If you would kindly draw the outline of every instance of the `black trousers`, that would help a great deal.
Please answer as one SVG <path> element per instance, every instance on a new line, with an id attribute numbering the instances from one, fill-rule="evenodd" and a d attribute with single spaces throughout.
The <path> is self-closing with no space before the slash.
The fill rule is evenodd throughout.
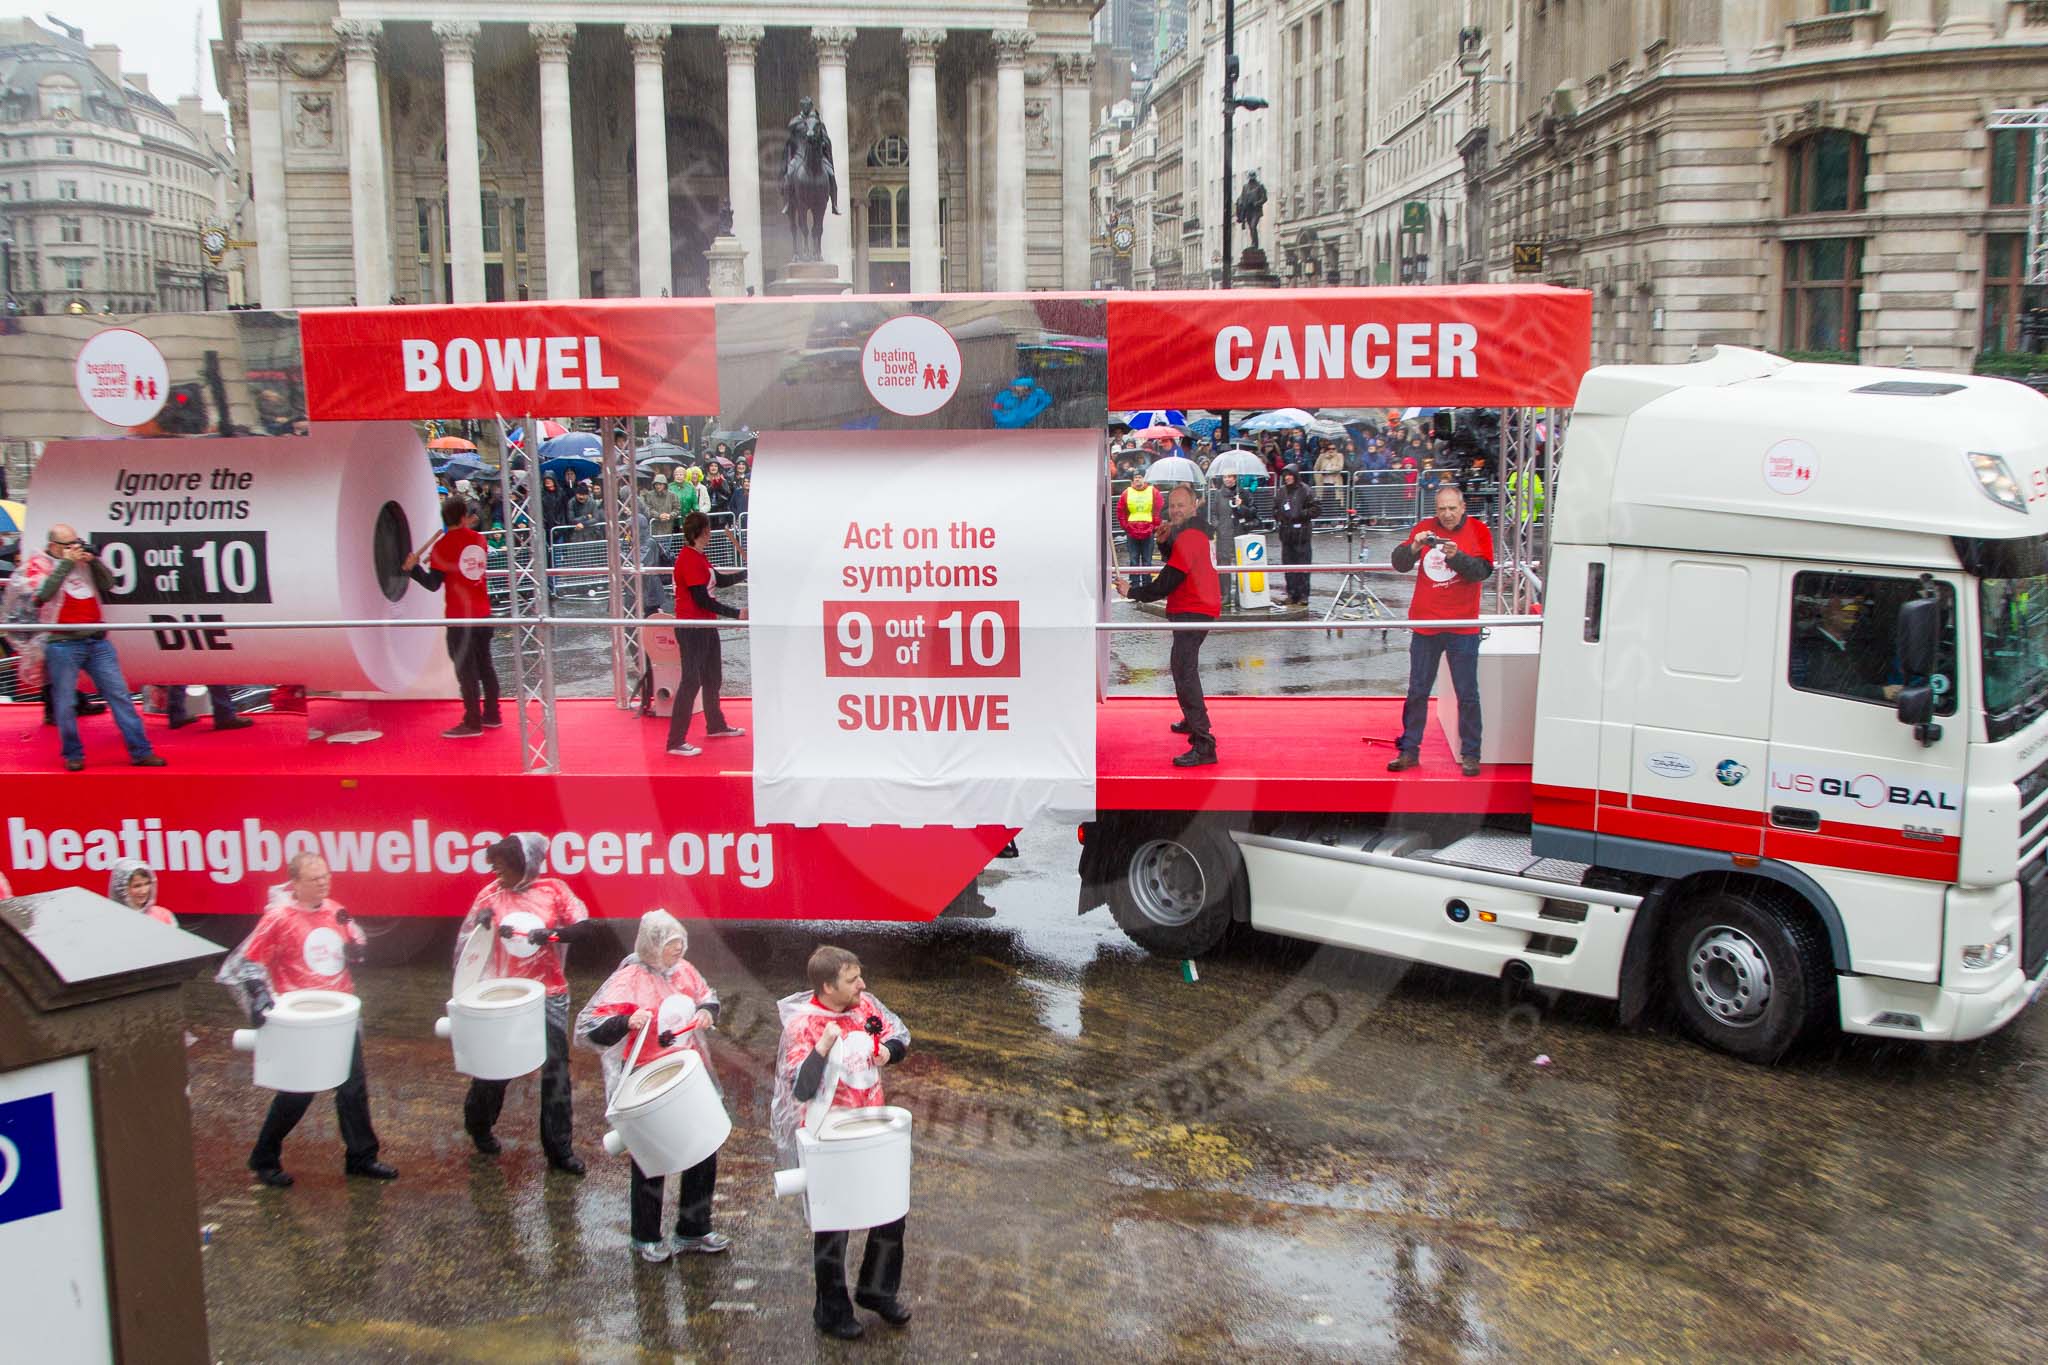
<path id="1" fill-rule="evenodd" d="M 493 631 L 489 626 L 451 626 L 447 627 L 447 650 L 454 667 L 463 703 L 463 720 L 465 724 L 476 725 L 486 718 L 497 719 L 500 708 L 500 685 L 492 657 L 491 646 Z"/>
<path id="2" fill-rule="evenodd" d="M 1191 748 L 1198 752 L 1213 755 L 1216 749 L 1203 692 L 1199 669 L 1199 653 L 1208 631 L 1178 631 L 1173 633 L 1170 656 L 1170 672 L 1186 726 Z M 1186 612 L 1171 612 L 1168 619 L 1178 622 L 1206 621 L 1212 618 Z"/>
<path id="3" fill-rule="evenodd" d="M 675 1232 L 684 1237 L 700 1237 L 710 1232 L 712 1208 L 717 1172 L 717 1157 L 715 1153 L 696 1165 L 681 1172 Z M 647 1175 L 629 1159 L 631 1170 L 630 1212 L 632 1238 L 638 1242 L 651 1243 L 661 1239 L 661 1217 L 665 1177 Z"/>
<path id="4" fill-rule="evenodd" d="M 539 1129 L 544 1152 L 552 1162 L 559 1162 L 572 1155 L 573 1109 L 565 1007 L 558 1022 L 555 1009 L 549 1009 L 545 1027 L 546 1057 L 540 1072 Z M 472 1138 L 478 1140 L 489 1136 L 500 1115 L 509 1081 L 473 1079 L 464 1102 L 464 1126 Z"/>
<path id="5" fill-rule="evenodd" d="M 686 741 L 698 693 L 702 693 L 706 731 L 715 732 L 727 728 L 719 697 L 722 684 L 722 653 L 717 630 L 693 628 L 674 630 L 680 653 L 680 674 L 668 735 L 668 745 L 672 747 Z"/>
<path id="6" fill-rule="evenodd" d="M 236 715 L 233 689 L 226 686 L 208 686 L 212 718 L 217 726 L 223 719 L 233 719 Z M 174 685 L 167 688 L 165 713 L 168 719 L 174 722 L 182 722 L 188 715 L 187 688 L 183 685 Z"/>
<path id="7" fill-rule="evenodd" d="M 1313 561 L 1312 535 L 1305 533 L 1296 538 L 1284 534 L 1280 536 L 1281 561 L 1288 564 L 1306 564 Z M 1310 595 L 1311 575 L 1306 573 L 1285 573 L 1286 597 L 1289 602 L 1307 603 Z"/>
<path id="8" fill-rule="evenodd" d="M 813 1263 L 816 1288 L 815 1321 L 822 1327 L 853 1320 L 853 1305 L 848 1295 L 845 1266 L 850 1234 L 845 1231 L 814 1233 Z M 868 1229 L 855 1293 L 864 1298 L 891 1301 L 896 1298 L 900 1289 L 906 1219 Z"/>
<path id="9" fill-rule="evenodd" d="M 347 1160 L 354 1164 L 375 1159 L 380 1144 L 373 1129 L 369 1110 L 361 1037 L 357 1034 L 348 1078 L 334 1092 L 337 1118 Z M 282 1143 L 300 1121 L 316 1096 L 311 1093 L 276 1092 L 247 1164 L 253 1171 L 280 1169 Z"/>

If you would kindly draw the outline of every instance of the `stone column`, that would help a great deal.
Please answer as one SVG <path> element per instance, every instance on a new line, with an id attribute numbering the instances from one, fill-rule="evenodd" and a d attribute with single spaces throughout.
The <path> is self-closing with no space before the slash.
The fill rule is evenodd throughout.
<path id="1" fill-rule="evenodd" d="M 391 228 L 386 181 L 376 49 L 383 25 L 377 21 L 336 19 L 332 25 L 345 54 L 348 119 L 348 156 L 353 240 L 354 296 L 361 306 L 385 305 L 393 294 L 390 249 Z"/>
<path id="2" fill-rule="evenodd" d="M 474 45 L 481 29 L 476 22 L 443 20 L 434 22 L 432 30 L 441 43 L 443 56 L 449 216 L 451 301 L 459 304 L 485 300 L 482 236 L 479 152 L 474 85 Z"/>
<path id="3" fill-rule="evenodd" d="M 538 22 L 528 25 L 539 65 L 539 100 L 543 182 L 546 298 L 568 299 L 582 297 L 578 242 L 569 70 L 569 57 L 576 25 L 565 22 Z"/>
<path id="4" fill-rule="evenodd" d="M 283 128 L 283 50 L 273 44 L 243 43 L 237 49 L 246 74 L 250 169 L 254 184 L 258 303 L 267 310 L 293 307 L 288 214 L 286 204 Z"/>
<path id="5" fill-rule="evenodd" d="M 1933 0 L 1887 0 L 1888 28 L 1884 38 L 1887 43 L 1921 43 L 1931 38 L 1935 32 Z"/>
<path id="6" fill-rule="evenodd" d="M 1947 15 L 1940 29 L 1940 38 L 1972 41 L 1988 41 L 1996 35 L 1997 16 L 2006 9 L 2005 0 L 1949 0 Z"/>
<path id="7" fill-rule="evenodd" d="M 938 161 L 936 65 L 938 47 L 945 37 L 944 28 L 908 28 L 901 32 L 908 65 L 907 120 L 911 143 L 909 151 L 909 211 L 910 291 L 915 294 L 939 293 L 943 286 L 940 269 L 942 252 L 938 228 Z"/>
<path id="8" fill-rule="evenodd" d="M 644 297 L 659 297 L 673 288 L 666 134 L 664 75 L 664 44 L 671 28 L 665 24 L 627 24 L 624 31 L 631 47 L 634 77 L 636 208 L 638 293 Z"/>
<path id="9" fill-rule="evenodd" d="M 1060 128 L 1062 212 L 1062 286 L 1069 291 L 1086 291 L 1091 284 L 1090 268 L 1091 186 L 1089 180 L 1089 123 L 1094 56 L 1090 53 L 1063 56 L 1057 63 L 1062 84 Z"/>
<path id="10" fill-rule="evenodd" d="M 967 202 L 963 212 L 967 258 L 967 286 L 970 292 L 985 292 L 987 288 L 984 266 L 984 236 L 987 216 L 983 208 L 986 197 L 986 173 L 983 140 L 985 114 L 983 80 L 978 76 L 967 82 L 965 90 L 967 105 Z"/>
<path id="11" fill-rule="evenodd" d="M 760 167 L 760 154 L 755 77 L 755 57 L 765 31 L 761 25 L 735 24 L 719 26 L 718 35 L 726 56 L 729 188 L 733 211 L 734 234 L 747 252 L 745 267 L 747 284 L 758 294 L 763 290 Z"/>
<path id="12" fill-rule="evenodd" d="M 995 30 L 991 35 L 996 51 L 997 75 L 994 150 L 996 169 L 997 292 L 1022 292 L 1027 288 L 1028 271 L 1025 194 L 1024 62 L 1035 35 L 1030 30 Z"/>
<path id="13" fill-rule="evenodd" d="M 846 90 L 847 52 L 858 31 L 850 27 L 815 27 L 810 32 L 817 51 L 819 107 L 832 143 L 837 174 L 840 215 L 826 215 L 822 243 L 824 260 L 836 267 L 842 279 L 853 280 L 851 173 L 853 158 L 848 141 L 848 116 Z"/>

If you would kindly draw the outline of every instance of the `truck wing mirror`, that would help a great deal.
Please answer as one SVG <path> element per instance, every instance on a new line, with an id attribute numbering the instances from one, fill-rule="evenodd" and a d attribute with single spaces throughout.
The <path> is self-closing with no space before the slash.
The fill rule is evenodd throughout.
<path id="1" fill-rule="evenodd" d="M 1941 628 L 1942 608 L 1938 597 L 1918 596 L 1903 602 L 1899 608 L 1896 628 L 1899 664 L 1905 676 L 1924 678 L 1933 674 L 1937 667 L 1937 651 Z"/>
<path id="2" fill-rule="evenodd" d="M 1901 723 L 1913 726 L 1915 738 L 1924 746 L 1931 746 L 1941 738 L 1943 728 L 1932 720 L 1935 710 L 1935 692 L 1930 684 L 1923 682 L 1900 689 L 1895 702 L 1898 717 Z"/>

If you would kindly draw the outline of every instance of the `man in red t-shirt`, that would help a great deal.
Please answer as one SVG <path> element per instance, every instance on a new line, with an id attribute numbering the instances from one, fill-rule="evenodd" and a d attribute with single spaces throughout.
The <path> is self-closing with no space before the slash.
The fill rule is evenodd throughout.
<path id="1" fill-rule="evenodd" d="M 1494 570 L 1494 547 L 1486 526 L 1466 515 L 1463 495 L 1455 486 L 1444 485 L 1435 494 L 1436 517 L 1416 525 L 1389 557 L 1396 572 L 1418 571 L 1409 614 L 1411 620 L 1457 620 L 1478 616 L 1483 582 Z M 1417 628 L 1411 631 L 1409 686 L 1403 708 L 1403 726 L 1396 757 L 1387 764 L 1390 772 L 1416 767 L 1428 711 L 1428 702 L 1442 659 L 1448 658 L 1455 693 L 1458 699 L 1461 767 L 1466 776 L 1477 776 L 1480 770 L 1481 716 L 1477 671 L 1480 631 L 1473 627 Z"/>
<path id="2" fill-rule="evenodd" d="M 667 746 L 668 754 L 689 757 L 702 752 L 687 741 L 690 719 L 701 689 L 708 738 L 737 737 L 745 732 L 724 720 L 719 697 L 722 681 L 722 658 L 718 630 L 699 627 L 674 630 L 680 653 L 680 678 L 672 711 Z M 705 552 L 710 540 L 709 518 L 699 510 L 685 515 L 682 525 L 684 544 L 677 553 L 672 576 L 677 620 L 744 619 L 744 611 L 717 600 L 711 593 L 713 586 L 745 581 L 745 571 L 713 568 Z"/>
<path id="3" fill-rule="evenodd" d="M 488 622 L 492 614 L 485 576 L 488 548 L 478 528 L 482 512 L 466 497 L 454 494 L 441 504 L 445 530 L 429 544 L 423 566 L 418 554 L 409 554 L 401 567 L 429 591 L 445 588 L 447 649 L 455 669 L 463 703 L 463 717 L 457 725 L 441 733 L 444 738 L 472 738 L 501 725 L 500 686 L 491 655 L 492 627 L 468 622 Z"/>
<path id="4" fill-rule="evenodd" d="M 45 552 L 30 557 L 22 567 L 23 584 L 33 595 L 40 623 L 73 628 L 52 634 L 44 650 L 48 695 L 66 769 L 75 773 L 84 767 L 84 753 L 77 729 L 78 677 L 82 673 L 89 677 L 111 711 L 133 766 L 165 766 L 149 743 L 114 648 L 103 628 L 102 600 L 115 587 L 111 573 L 70 525 L 59 523 L 49 529 Z"/>
<path id="5" fill-rule="evenodd" d="M 1121 576 L 1113 580 L 1119 594 L 1136 601 L 1164 600 L 1168 619 L 1175 622 L 1214 622 L 1220 614 L 1221 594 L 1209 527 L 1197 514 L 1197 496 L 1187 485 L 1175 485 L 1166 498 L 1167 529 L 1163 568 L 1148 581 L 1131 581 Z M 1199 655 L 1207 630 L 1173 631 L 1169 666 L 1184 718 L 1170 729 L 1189 738 L 1190 748 L 1172 760 L 1177 767 L 1210 766 L 1218 761 L 1199 672 Z"/>

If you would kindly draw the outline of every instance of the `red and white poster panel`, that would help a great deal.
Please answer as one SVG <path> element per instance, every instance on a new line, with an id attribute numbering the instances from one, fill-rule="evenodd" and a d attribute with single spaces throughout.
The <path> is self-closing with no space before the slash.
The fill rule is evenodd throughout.
<path id="1" fill-rule="evenodd" d="M 1020 826 L 1035 817 L 1093 818 L 1095 772 L 1096 489 L 1102 437 L 1095 431 L 770 432 L 761 437 L 754 469 L 750 542 L 756 821 L 789 824 Z"/>
<path id="2" fill-rule="evenodd" d="M 568 302 L 308 310 L 299 315 L 308 415 L 314 421 L 608 415 L 718 411 L 714 308 L 710 300 L 584 300 Z"/>
<path id="3" fill-rule="evenodd" d="M 1229 410 L 1334 406 L 1570 406 L 1590 362 L 1591 294 L 1545 286 L 1453 286 L 1449 287 L 1298 291 L 1241 291 L 1112 297 L 1108 304 L 1108 407 L 1119 410 L 1165 407 Z"/>

